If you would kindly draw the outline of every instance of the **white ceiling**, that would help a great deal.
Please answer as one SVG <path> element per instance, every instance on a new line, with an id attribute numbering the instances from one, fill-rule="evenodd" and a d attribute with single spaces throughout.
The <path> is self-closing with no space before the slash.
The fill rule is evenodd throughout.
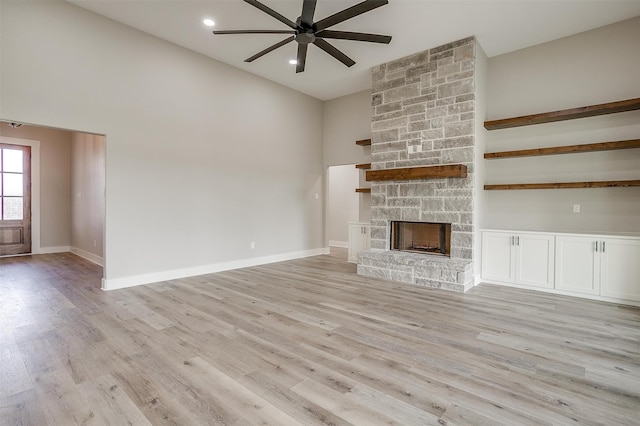
<path id="1" fill-rule="evenodd" d="M 466 37 L 475 35 L 487 55 L 491 57 L 627 19 L 640 15 L 640 0 L 630 0 L 390 0 L 389 4 L 346 21 L 329 29 L 383 34 L 394 36 L 389 45 L 341 40 L 328 40 L 356 62 L 355 66 L 348 68 L 316 47 L 309 46 L 305 72 L 297 74 L 288 60 L 296 57 L 297 43 L 292 42 L 251 63 L 244 63 L 245 59 L 287 37 L 283 35 L 212 35 L 211 29 L 202 23 L 203 18 L 213 18 L 217 30 L 248 29 L 289 29 L 285 25 L 241 0 L 68 0 L 72 3 L 119 22 L 320 99 L 326 100 L 370 88 L 370 67 Z M 266 5 L 293 21 L 300 15 L 303 0 L 260 0 Z M 360 2 L 362 0 L 318 0 L 315 16 L 316 21 Z"/>

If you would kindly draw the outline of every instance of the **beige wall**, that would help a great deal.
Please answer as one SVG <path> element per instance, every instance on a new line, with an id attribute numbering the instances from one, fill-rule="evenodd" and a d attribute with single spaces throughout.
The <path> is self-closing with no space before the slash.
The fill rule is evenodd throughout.
<path id="1" fill-rule="evenodd" d="M 487 119 L 495 119 L 564 109 L 640 97 L 640 17 L 489 59 Z M 612 232 L 640 232 L 640 188 L 625 188 L 507 191 L 487 191 L 487 215 L 487 227 L 541 230 Z M 488 183 L 554 182 L 640 179 L 640 149 L 604 152 L 485 161 Z M 610 141 L 640 138 L 640 111 L 488 132 L 487 151 L 498 151 Z M 573 204 L 581 204 L 581 213 L 573 214 Z"/>
<path id="2" fill-rule="evenodd" d="M 40 140 L 40 246 L 42 250 L 61 248 L 63 250 L 69 247 L 71 242 L 71 132 L 31 126 L 24 126 L 13 129 L 0 122 L 0 136 L 30 140 Z"/>
<path id="3" fill-rule="evenodd" d="M 105 136 L 74 132 L 72 136 L 72 180 L 71 184 L 72 192 L 72 216 L 71 243 L 74 251 L 102 265 L 104 255 L 103 246 L 105 199 Z"/>
<path id="4" fill-rule="evenodd" d="M 313 253 L 323 249 L 323 201 L 314 195 L 323 193 L 322 102 L 99 16 L 65 2 L 0 2 L 1 14 L 0 37 L 0 118 L 106 135 L 106 162 L 105 271 L 107 288 L 142 283 Z"/>

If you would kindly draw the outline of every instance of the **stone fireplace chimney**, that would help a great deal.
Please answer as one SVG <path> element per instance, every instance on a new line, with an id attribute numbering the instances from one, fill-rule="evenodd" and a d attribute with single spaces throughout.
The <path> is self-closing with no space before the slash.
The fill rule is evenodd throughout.
<path id="1" fill-rule="evenodd" d="M 475 87 L 476 39 L 471 37 L 375 67 L 372 71 L 372 126 L 371 167 L 373 171 L 438 165 L 461 164 L 467 167 L 466 177 L 403 180 L 371 181 L 371 251 L 360 253 L 358 261 L 358 274 L 462 292 L 473 286 L 474 236 L 474 205 L 476 102 Z M 451 224 L 450 257 L 434 256 L 427 254 L 390 251 L 390 221 L 434 222 Z"/>

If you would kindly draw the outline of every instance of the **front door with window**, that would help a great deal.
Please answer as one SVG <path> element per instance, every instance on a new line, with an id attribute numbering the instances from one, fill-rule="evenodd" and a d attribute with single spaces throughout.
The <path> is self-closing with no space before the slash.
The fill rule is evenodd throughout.
<path id="1" fill-rule="evenodd" d="M 31 200 L 30 193 L 31 189 L 30 174 L 30 147 L 17 145 L 0 144 L 0 256 L 27 253 L 31 253 Z"/>

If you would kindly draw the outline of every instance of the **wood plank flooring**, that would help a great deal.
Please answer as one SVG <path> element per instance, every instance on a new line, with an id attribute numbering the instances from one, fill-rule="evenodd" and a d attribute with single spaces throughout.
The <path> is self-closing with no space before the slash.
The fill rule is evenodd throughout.
<path id="1" fill-rule="evenodd" d="M 640 308 L 481 284 L 464 295 L 356 276 L 355 265 L 347 263 L 340 253 L 107 292 L 100 291 L 101 268 L 69 253 L 0 259 L 0 424 L 5 425 L 362 425 L 640 425 Z"/>

